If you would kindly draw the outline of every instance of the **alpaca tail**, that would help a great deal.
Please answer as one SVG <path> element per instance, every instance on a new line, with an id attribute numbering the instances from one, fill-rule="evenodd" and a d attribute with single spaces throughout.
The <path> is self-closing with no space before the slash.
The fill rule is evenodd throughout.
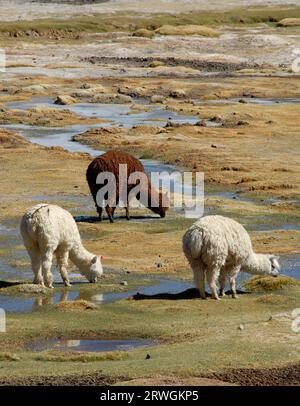
<path id="1" fill-rule="evenodd" d="M 184 234 L 182 242 L 183 246 L 183 251 L 186 257 L 189 261 L 199 258 L 201 255 L 203 238 L 203 234 L 202 230 L 192 227 L 194 228 L 191 228 Z"/>

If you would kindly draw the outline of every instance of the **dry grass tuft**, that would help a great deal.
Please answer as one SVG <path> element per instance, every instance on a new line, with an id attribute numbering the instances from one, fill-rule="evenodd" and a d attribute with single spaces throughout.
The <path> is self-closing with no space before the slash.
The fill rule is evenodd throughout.
<path id="1" fill-rule="evenodd" d="M 67 352 L 62 353 L 57 351 L 47 351 L 35 357 L 35 360 L 39 361 L 62 362 L 84 362 L 109 361 L 117 361 L 125 359 L 128 357 L 128 353 L 119 351 L 102 353 L 87 353 L 73 352 L 65 353 Z"/>
<path id="2" fill-rule="evenodd" d="M 13 353 L 5 352 L 4 353 L 0 353 L 0 361 L 19 361 L 20 359 L 21 358 L 17 355 Z"/>
<path id="3" fill-rule="evenodd" d="M 141 28 L 133 32 L 132 36 L 137 37 L 152 38 L 155 36 L 155 32 L 147 29 L 145 28 Z"/>
<path id="4" fill-rule="evenodd" d="M 164 25 L 160 27 L 155 31 L 155 32 L 161 35 L 198 35 L 208 37 L 219 37 L 222 33 L 218 31 L 208 27 L 199 25 L 182 25 L 178 26 L 168 25 Z"/>
<path id="5" fill-rule="evenodd" d="M 4 149 L 11 148 L 17 148 L 32 147 L 32 144 L 22 137 L 10 131 L 5 131 L 7 130 L 0 129 L 0 148 L 6 148 Z"/>
<path id="6" fill-rule="evenodd" d="M 284 305 L 284 304 L 289 302 L 289 298 L 282 296 L 271 294 L 267 294 L 269 295 L 263 295 L 259 297 L 256 299 L 254 300 L 258 303 L 267 304 L 273 305 L 271 304 L 278 305 Z"/>
<path id="7" fill-rule="evenodd" d="M 300 281 L 296 280 L 296 279 L 285 276 L 271 277 L 273 276 L 257 276 L 252 278 L 245 282 L 244 287 L 251 291 L 271 291 L 282 290 L 296 287 L 300 286 Z"/>
<path id="8" fill-rule="evenodd" d="M 277 25 L 281 27 L 299 26 L 300 26 L 300 18 L 283 18 L 285 19 L 280 20 Z"/>

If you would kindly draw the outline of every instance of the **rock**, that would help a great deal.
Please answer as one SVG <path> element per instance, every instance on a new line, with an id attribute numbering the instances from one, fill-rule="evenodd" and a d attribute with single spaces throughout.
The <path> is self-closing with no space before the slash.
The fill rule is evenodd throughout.
<path id="1" fill-rule="evenodd" d="M 151 96 L 151 99 L 150 99 L 152 103 L 163 103 L 165 101 L 165 97 L 161 95 L 155 95 Z"/>
<path id="2" fill-rule="evenodd" d="M 175 90 L 171 90 L 169 94 L 170 97 L 177 98 L 185 97 L 186 95 L 185 91 L 181 89 L 173 89 Z"/>
<path id="3" fill-rule="evenodd" d="M 151 358 L 150 354 L 147 354 L 145 358 L 147 360 Z"/>
<path id="4" fill-rule="evenodd" d="M 30 85 L 32 86 L 27 86 L 20 89 L 19 92 L 26 92 L 33 93 L 37 94 L 45 92 L 46 88 L 45 86 L 41 85 Z"/>
<path id="5" fill-rule="evenodd" d="M 136 87 L 126 86 L 126 85 L 118 88 L 118 93 L 132 97 L 143 97 L 145 92 L 145 89 L 141 87 Z"/>
<path id="6" fill-rule="evenodd" d="M 77 100 L 71 96 L 65 95 L 59 95 L 54 102 L 54 104 L 61 105 L 69 105 L 73 104 L 77 102 Z"/>
<path id="7" fill-rule="evenodd" d="M 238 330 L 243 331 L 244 330 L 244 326 L 245 325 L 241 324 L 238 326 Z"/>
<path id="8" fill-rule="evenodd" d="M 149 65 L 150 68 L 154 68 L 158 67 L 165 66 L 165 63 L 162 61 L 152 61 Z"/>
<path id="9" fill-rule="evenodd" d="M 122 281 L 121 280 L 120 285 L 124 286 L 128 286 L 128 282 L 126 281 Z"/>
<path id="10" fill-rule="evenodd" d="M 103 94 L 95 95 L 92 100 L 95 103 L 99 103 L 108 104 L 112 103 L 121 104 L 125 104 L 130 103 L 132 102 L 132 98 L 129 96 L 121 94 L 107 93 L 109 94 Z"/>
<path id="11" fill-rule="evenodd" d="M 75 97 L 82 98 L 91 97 L 99 93 L 101 94 L 106 92 L 106 89 L 101 85 L 97 85 L 99 86 L 79 89 L 72 93 L 71 96 L 77 98 Z M 85 84 L 85 86 L 90 86 L 87 84 Z"/>
<path id="12" fill-rule="evenodd" d="M 9 93 L 10 94 L 14 94 L 18 92 L 19 90 L 17 86 L 10 86 L 3 88 L 2 91 L 5 92 Z"/>
<path id="13" fill-rule="evenodd" d="M 132 36 L 137 37 L 142 37 L 151 39 L 155 36 L 155 32 L 147 29 L 142 28 L 133 32 Z"/>

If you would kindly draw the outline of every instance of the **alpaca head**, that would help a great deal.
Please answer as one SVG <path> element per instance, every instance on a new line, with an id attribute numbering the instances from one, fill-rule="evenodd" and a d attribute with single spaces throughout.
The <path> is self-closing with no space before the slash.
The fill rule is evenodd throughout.
<path id="1" fill-rule="evenodd" d="M 103 258 L 103 256 L 94 256 L 91 261 L 88 265 L 86 270 L 84 271 L 84 275 L 88 280 L 91 283 L 96 283 L 98 279 L 99 278 L 100 278 L 103 273 L 103 270 L 101 261 Z"/>
<path id="2" fill-rule="evenodd" d="M 257 264 L 255 268 L 253 268 L 253 273 L 260 275 L 265 275 L 278 276 L 280 270 L 280 266 L 278 261 L 279 257 L 274 255 L 264 254 L 256 254 Z"/>
<path id="3" fill-rule="evenodd" d="M 170 202 L 168 196 L 168 192 L 164 193 L 155 191 L 154 194 L 152 190 L 153 197 L 152 195 L 152 201 L 151 208 L 149 204 L 149 207 L 154 213 L 159 214 L 162 219 L 166 216 L 166 213 L 170 206 Z"/>

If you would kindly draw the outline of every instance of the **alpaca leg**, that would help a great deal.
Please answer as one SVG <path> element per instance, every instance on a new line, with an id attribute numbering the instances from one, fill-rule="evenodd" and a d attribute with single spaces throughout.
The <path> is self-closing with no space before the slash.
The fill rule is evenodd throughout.
<path id="1" fill-rule="evenodd" d="M 34 278 L 33 283 L 36 284 L 44 285 L 41 269 L 41 257 L 40 252 L 38 246 L 34 245 L 26 247 L 31 260 L 31 264 L 34 275 Z"/>
<path id="2" fill-rule="evenodd" d="M 129 220 L 130 220 L 129 207 L 127 206 L 129 205 L 125 206 L 126 215 L 126 219 Z"/>
<path id="3" fill-rule="evenodd" d="M 233 296 L 231 297 L 236 299 L 238 296 L 237 297 L 236 286 L 236 278 L 239 272 L 240 268 L 241 267 L 236 267 L 238 268 L 234 268 L 230 273 L 230 286 L 232 295 Z"/>
<path id="4" fill-rule="evenodd" d="M 195 284 L 198 289 L 200 294 L 200 298 L 205 299 L 206 299 L 205 286 L 205 275 L 204 270 L 198 262 L 191 263 L 193 271 L 194 275 L 194 280 Z"/>
<path id="5" fill-rule="evenodd" d="M 70 282 L 69 281 L 67 268 L 68 264 L 68 258 L 69 256 L 68 251 L 58 251 L 56 254 L 58 266 L 59 266 L 60 273 L 65 286 L 71 286 Z"/>
<path id="6" fill-rule="evenodd" d="M 53 277 L 51 271 L 53 256 L 53 250 L 51 249 L 49 249 L 43 254 L 42 259 L 42 270 L 44 282 L 45 285 L 50 288 L 53 288 Z"/>
<path id="7" fill-rule="evenodd" d="M 217 286 L 216 282 L 218 278 L 220 273 L 219 269 L 215 268 L 214 268 L 211 270 L 207 271 L 207 280 L 210 287 L 211 291 L 212 298 L 218 300 L 220 299 L 217 292 Z"/>
<path id="8" fill-rule="evenodd" d="M 107 214 L 109 218 L 110 223 L 113 223 L 114 222 L 113 218 L 113 214 L 114 212 L 113 208 L 112 208 L 108 206 L 107 205 L 106 210 Z"/>
<path id="9" fill-rule="evenodd" d="M 220 296 L 224 297 L 225 295 L 225 290 L 226 278 L 227 274 L 226 269 L 223 268 L 220 273 L 219 279 L 220 289 Z"/>
<path id="10" fill-rule="evenodd" d="M 99 221 L 102 221 L 103 219 L 102 215 L 103 211 L 102 207 L 100 207 L 96 206 L 99 218 Z"/>

